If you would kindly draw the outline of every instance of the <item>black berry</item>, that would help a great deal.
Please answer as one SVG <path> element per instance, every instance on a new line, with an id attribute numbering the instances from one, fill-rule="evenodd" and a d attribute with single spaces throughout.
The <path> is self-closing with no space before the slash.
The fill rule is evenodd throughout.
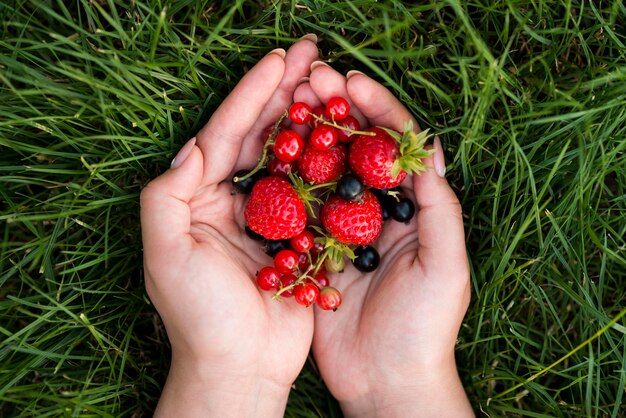
<path id="1" fill-rule="evenodd" d="M 392 206 L 391 211 L 391 215 L 393 219 L 399 222 L 403 222 L 408 223 L 411 219 L 415 213 L 415 206 L 411 200 L 407 197 L 403 197 Z"/>
<path id="2" fill-rule="evenodd" d="M 364 186 L 359 177 L 354 174 L 348 173 L 341 177 L 337 184 L 337 192 L 340 197 L 346 200 L 351 201 L 355 201 L 359 199 L 362 195 L 364 190 Z"/>
<path id="3" fill-rule="evenodd" d="M 274 257 L 279 251 L 289 249 L 290 247 L 289 240 L 266 240 L 265 245 L 265 251 L 270 257 Z"/>
<path id="4" fill-rule="evenodd" d="M 248 237 L 256 241 L 260 241 L 264 239 L 264 237 L 259 234 L 255 232 L 246 225 L 245 228 L 245 232 Z"/>
<path id="5" fill-rule="evenodd" d="M 243 177 L 247 175 L 251 170 L 242 169 L 238 171 L 234 174 L 232 179 L 232 183 L 237 193 L 247 194 L 251 193 L 253 187 L 256 182 L 260 179 L 266 175 L 263 170 L 258 171 L 251 176 L 242 180 L 235 182 L 234 179 Z"/>
<path id="6" fill-rule="evenodd" d="M 360 271 L 365 272 L 371 272 L 375 270 L 378 266 L 380 261 L 380 257 L 378 253 L 374 247 L 368 245 L 366 246 L 360 246 L 355 249 L 354 253 L 356 257 L 353 261 L 354 266 Z"/>

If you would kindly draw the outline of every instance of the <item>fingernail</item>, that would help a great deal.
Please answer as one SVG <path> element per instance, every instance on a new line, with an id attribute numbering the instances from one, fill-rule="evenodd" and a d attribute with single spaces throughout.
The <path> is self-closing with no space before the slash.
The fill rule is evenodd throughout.
<path id="1" fill-rule="evenodd" d="M 326 63 L 322 61 L 316 60 L 318 61 L 314 61 L 310 66 L 310 70 L 311 72 L 315 69 L 321 67 L 328 67 L 330 66 Z"/>
<path id="2" fill-rule="evenodd" d="M 307 76 L 301 78 L 297 81 L 296 86 L 297 86 L 306 82 L 310 81 L 310 78 Z"/>
<path id="3" fill-rule="evenodd" d="M 193 149 L 196 142 L 196 138 L 194 137 L 187 142 L 179 151 L 171 163 L 171 168 L 175 169 L 181 166 L 187 158 Z"/>
<path id="4" fill-rule="evenodd" d="M 439 137 L 436 135 L 433 141 L 433 146 L 436 150 L 433 156 L 433 163 L 435 171 L 439 177 L 444 178 L 446 173 L 446 168 L 443 148 L 442 143 Z"/>
<path id="5" fill-rule="evenodd" d="M 348 79 L 350 79 L 352 76 L 357 75 L 359 74 L 364 75 L 364 73 L 360 71 L 356 70 L 351 70 L 347 72 L 346 77 Z"/>
<path id="6" fill-rule="evenodd" d="M 282 48 L 277 48 L 266 54 L 269 55 L 274 54 L 278 55 L 282 58 L 284 59 L 286 55 L 286 51 Z"/>
<path id="7" fill-rule="evenodd" d="M 313 33 L 308 33 L 301 37 L 300 40 L 308 40 L 314 43 L 317 43 L 318 40 L 317 36 Z"/>

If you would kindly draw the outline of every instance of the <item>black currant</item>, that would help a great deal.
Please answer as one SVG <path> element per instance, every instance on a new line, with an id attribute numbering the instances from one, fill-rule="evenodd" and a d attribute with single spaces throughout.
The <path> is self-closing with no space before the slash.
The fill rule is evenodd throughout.
<path id="1" fill-rule="evenodd" d="M 265 238 L 261 235 L 255 232 L 246 225 L 245 228 L 245 232 L 248 237 L 256 241 L 260 241 L 264 239 Z"/>
<path id="2" fill-rule="evenodd" d="M 252 170 L 246 169 L 238 170 L 233 176 L 232 183 L 237 193 L 247 194 L 251 193 L 253 187 L 256 182 L 260 179 L 265 176 L 265 172 L 262 170 L 258 171 L 251 176 L 239 181 L 235 182 L 233 178 L 240 178 L 245 176 Z"/>
<path id="3" fill-rule="evenodd" d="M 265 251 L 270 257 L 274 257 L 279 251 L 291 248 L 290 247 L 289 240 L 265 240 Z"/>
<path id="4" fill-rule="evenodd" d="M 378 253 L 374 247 L 368 245 L 366 246 L 360 246 L 355 249 L 354 253 L 356 257 L 353 261 L 353 265 L 360 271 L 365 272 L 371 272 L 375 270 L 378 266 L 380 261 L 380 257 Z"/>
<path id="5" fill-rule="evenodd" d="M 403 197 L 398 201 L 394 204 L 391 210 L 391 215 L 393 219 L 399 222 L 403 222 L 408 223 L 411 219 L 415 213 L 415 206 L 411 200 L 407 197 Z"/>
<path id="6" fill-rule="evenodd" d="M 348 173 L 341 177 L 337 184 L 337 192 L 340 197 L 346 200 L 351 201 L 355 201 L 361 198 L 364 190 L 364 186 L 359 177 L 352 173 Z"/>

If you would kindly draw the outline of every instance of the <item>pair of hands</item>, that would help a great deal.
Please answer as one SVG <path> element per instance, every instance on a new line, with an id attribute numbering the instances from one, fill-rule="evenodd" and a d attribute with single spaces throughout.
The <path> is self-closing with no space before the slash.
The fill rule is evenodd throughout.
<path id="1" fill-rule="evenodd" d="M 205 127 L 181 149 L 167 172 L 150 182 L 141 193 L 141 211 L 146 289 L 162 318 L 172 346 L 172 363 L 156 416 L 282 416 L 291 386 L 305 362 L 311 346 L 322 377 L 347 416 L 469 416 L 473 415 L 456 371 L 453 346 L 470 298 L 469 277 L 460 204 L 444 178 L 445 166 L 440 142 L 428 165 L 436 167 L 423 175 L 411 177 L 403 184 L 406 195 L 413 196 L 420 210 L 410 224 L 387 223 L 376 245 L 382 261 L 375 273 L 362 274 L 351 266 L 332 282 L 342 292 L 344 303 L 336 313 L 307 309 L 286 298 L 281 304 L 271 299 L 271 292 L 260 292 L 255 285 L 255 271 L 272 262 L 243 231 L 245 196 L 231 194 L 230 176 L 236 170 L 253 166 L 260 154 L 262 130 L 277 119 L 293 101 L 304 101 L 314 106 L 338 95 L 349 99 L 353 115 L 364 125 L 380 125 L 400 130 L 412 117 L 386 88 L 359 72 L 350 72 L 347 78 L 319 61 L 315 37 L 309 34 L 287 50 L 273 50 L 251 69 L 216 111 Z"/>

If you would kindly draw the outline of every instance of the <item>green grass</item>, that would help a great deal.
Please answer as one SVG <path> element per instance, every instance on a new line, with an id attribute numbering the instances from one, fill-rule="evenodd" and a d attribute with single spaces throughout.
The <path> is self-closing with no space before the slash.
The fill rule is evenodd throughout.
<path id="1" fill-rule="evenodd" d="M 552 2 L 523 0 L 414 2 L 359 0 L 332 2 L 327 0 L 210 2 L 205 0 L 70 1 L 48 0 L 0 2 L 0 324 L 0 416 L 145 416 L 153 410 L 167 373 L 169 350 L 164 330 L 143 289 L 137 196 L 144 184 L 165 170 L 178 148 L 201 127 L 247 69 L 272 48 L 287 46 L 307 31 L 319 35 L 321 55 L 339 70 L 361 69 L 387 85 L 415 114 L 421 125 L 440 131 L 447 151 L 449 179 L 463 204 L 472 275 L 473 298 L 460 334 L 457 353 L 459 369 L 472 404 L 480 416 L 626 417 L 626 6 L 622 1 Z M 295 384 L 285 415 L 292 417 L 342 416 L 310 361 Z"/>

